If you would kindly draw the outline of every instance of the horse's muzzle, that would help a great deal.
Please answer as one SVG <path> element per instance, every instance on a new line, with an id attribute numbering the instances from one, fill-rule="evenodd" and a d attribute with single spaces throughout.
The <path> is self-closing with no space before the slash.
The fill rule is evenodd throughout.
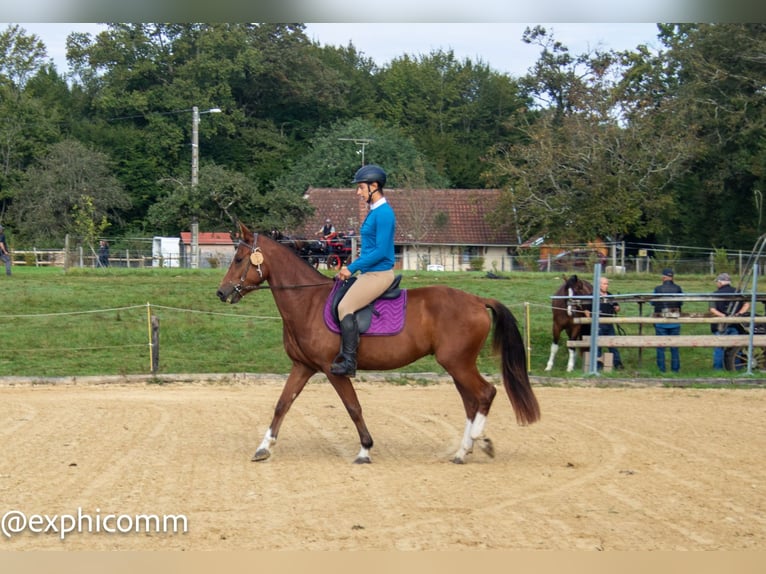
<path id="1" fill-rule="evenodd" d="M 233 304 L 237 303 L 242 297 L 240 293 L 232 286 L 225 287 L 221 287 L 217 290 L 216 294 L 221 301 L 225 303 L 229 302 Z"/>

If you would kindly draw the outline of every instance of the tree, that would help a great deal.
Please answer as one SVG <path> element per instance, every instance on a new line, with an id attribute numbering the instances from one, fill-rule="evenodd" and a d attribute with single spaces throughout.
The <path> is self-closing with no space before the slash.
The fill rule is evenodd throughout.
<path id="1" fill-rule="evenodd" d="M 495 215 L 497 224 L 511 220 L 517 227 L 517 236 L 528 237 L 533 233 L 543 233 L 555 241 L 582 241 L 602 237 L 617 241 L 629 233 L 641 236 L 665 232 L 670 224 L 667 214 L 675 209 L 674 196 L 666 191 L 683 173 L 687 149 L 675 134 L 670 138 L 628 121 L 623 113 L 619 82 L 622 70 L 617 53 L 598 52 L 573 58 L 558 42 L 548 41 L 533 75 L 525 77 L 524 83 L 538 102 L 544 98 L 552 106 L 540 110 L 533 121 L 522 115 L 515 115 L 512 124 L 520 133 L 519 143 L 497 146 L 491 157 L 490 180 L 506 190 L 502 203 L 505 208 Z M 533 36 L 540 39 L 546 32 L 538 27 Z"/>
<path id="2" fill-rule="evenodd" d="M 381 165 L 388 174 L 387 187 L 403 186 L 407 178 L 421 172 L 424 183 L 437 187 L 447 187 L 449 182 L 425 158 L 410 139 L 395 130 L 376 123 L 360 119 L 353 119 L 334 124 L 328 128 L 319 130 L 310 150 L 295 162 L 289 172 L 274 183 L 274 189 L 302 195 L 310 187 L 349 187 L 353 175 L 362 164 L 361 143 L 365 139 L 364 154 L 364 164 L 375 163 Z"/>
<path id="3" fill-rule="evenodd" d="M 45 47 L 36 35 L 28 35 L 17 25 L 9 25 L 0 35 L 0 217 L 7 212 L 25 170 L 34 160 L 45 152 L 46 147 L 60 136 L 60 123 L 59 106 L 45 100 L 46 90 L 42 88 L 40 78 L 51 78 L 51 85 L 58 80 L 51 67 L 45 64 L 46 52 Z"/>
<path id="4" fill-rule="evenodd" d="M 65 140 L 52 146 L 48 155 L 28 170 L 11 207 L 10 216 L 14 222 L 18 240 L 41 246 L 62 246 L 66 233 L 77 233 L 76 216 L 79 210 L 81 218 L 85 210 L 87 218 L 99 225 L 104 225 L 104 217 L 108 221 L 119 221 L 122 212 L 130 206 L 129 200 L 113 173 L 111 163 L 105 154 L 89 149 L 79 142 L 71 140 Z"/>
<path id="5" fill-rule="evenodd" d="M 661 61 L 666 80 L 666 96 L 655 109 L 655 121 L 658 130 L 670 137 L 693 138 L 695 147 L 687 176 L 675 189 L 683 208 L 672 214 L 673 240 L 729 248 L 750 248 L 763 231 L 760 197 L 765 185 L 766 147 L 766 60 L 766 24 L 685 24 L 660 26 L 660 37 L 667 48 Z"/>
<path id="6" fill-rule="evenodd" d="M 24 29 L 17 25 L 8 25 L 4 31 L 0 32 L 0 83 L 8 83 L 18 90 L 22 90 L 28 80 L 34 73 L 45 65 L 47 54 L 46 48 L 38 36 L 26 34 Z"/>
<path id="7" fill-rule="evenodd" d="M 527 103 L 520 95 L 517 84 L 508 77 L 497 73 L 481 62 L 475 63 L 468 59 L 458 63 L 452 51 L 437 50 L 417 59 L 406 55 L 395 60 L 378 75 L 381 93 L 378 116 L 384 123 L 396 126 L 406 135 L 410 137 L 435 166 L 457 187 L 473 188 L 482 186 L 482 158 L 491 146 L 508 136 L 504 120 L 516 110 L 526 107 Z"/>
<path id="8" fill-rule="evenodd" d="M 242 174 L 209 162 L 200 168 L 198 185 L 193 188 L 181 180 L 169 179 L 163 182 L 166 193 L 149 209 L 148 224 L 159 233 L 173 235 L 188 229 L 193 220 L 197 221 L 203 230 L 231 230 L 233 221 L 239 220 L 246 221 L 256 229 L 269 230 L 295 227 L 311 212 L 311 206 L 299 195 L 275 191 L 264 194 L 259 193 L 254 182 Z"/>

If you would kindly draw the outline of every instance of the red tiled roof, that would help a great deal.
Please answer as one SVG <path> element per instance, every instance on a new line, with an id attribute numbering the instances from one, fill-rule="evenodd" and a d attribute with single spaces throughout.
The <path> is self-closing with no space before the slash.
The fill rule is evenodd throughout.
<path id="1" fill-rule="evenodd" d="M 234 243 L 229 233 L 225 232 L 199 232 L 198 237 L 198 243 L 201 245 L 233 245 Z M 185 245 L 191 245 L 191 232 L 180 232 L 181 242 Z"/>
<path id="2" fill-rule="evenodd" d="M 426 189 L 420 190 L 386 189 L 385 195 L 395 212 L 397 219 L 396 244 L 419 243 L 453 245 L 513 245 L 517 243 L 508 230 L 499 231 L 491 227 L 486 218 L 496 207 L 501 191 L 494 189 Z M 290 235 L 313 237 L 322 226 L 326 218 L 330 218 L 339 233 L 351 230 L 357 233 L 367 211 L 366 203 L 356 196 L 356 189 L 308 188 L 307 199 L 315 209 L 315 214 L 299 229 L 286 231 Z"/>

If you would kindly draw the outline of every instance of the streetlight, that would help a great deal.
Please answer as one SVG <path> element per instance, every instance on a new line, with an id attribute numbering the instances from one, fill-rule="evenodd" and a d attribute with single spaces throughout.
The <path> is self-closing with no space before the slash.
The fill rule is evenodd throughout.
<path id="1" fill-rule="evenodd" d="M 193 106 L 192 111 L 193 115 L 192 120 L 192 154 L 191 181 L 192 197 L 198 184 L 199 174 L 199 147 L 198 138 L 200 114 L 207 113 L 221 113 L 221 108 L 211 108 L 200 112 L 197 106 Z M 199 228 L 196 214 L 192 221 L 191 230 L 191 268 L 199 268 Z"/>

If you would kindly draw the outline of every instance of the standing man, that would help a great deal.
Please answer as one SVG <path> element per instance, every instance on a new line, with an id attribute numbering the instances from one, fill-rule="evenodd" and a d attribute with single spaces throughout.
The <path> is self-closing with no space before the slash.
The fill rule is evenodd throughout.
<path id="1" fill-rule="evenodd" d="M 369 304 L 387 290 L 394 280 L 395 249 L 394 245 L 396 222 L 394 211 L 384 196 L 384 188 L 387 177 L 385 171 L 379 166 L 370 164 L 362 167 L 357 171 L 352 182 L 357 185 L 356 195 L 365 199 L 369 207 L 368 213 L 360 229 L 361 247 L 359 257 L 347 266 L 343 265 L 336 276 L 340 280 L 347 281 L 356 271 L 361 273 L 338 304 L 338 314 L 341 330 L 341 349 L 331 366 L 331 373 L 337 375 L 354 376 L 356 371 L 359 333 L 355 312 Z"/>
<path id="2" fill-rule="evenodd" d="M 674 273 L 672 269 L 666 267 L 662 272 L 662 284 L 654 288 L 654 293 L 661 295 L 670 295 L 683 293 L 681 287 L 674 283 Z M 681 301 L 669 301 L 665 302 L 652 302 L 654 309 L 653 317 L 672 318 L 679 318 L 682 305 Z M 671 323 L 655 323 L 655 334 L 676 336 L 680 335 L 680 323 Z M 676 373 L 680 371 L 680 356 L 678 347 L 670 347 L 671 363 L 671 370 Z M 656 347 L 656 361 L 660 372 L 666 372 L 665 351 L 664 347 Z"/>
<path id="3" fill-rule="evenodd" d="M 0 260 L 2 260 L 5 266 L 6 274 L 7 276 L 11 276 L 11 260 L 10 253 L 8 247 L 4 230 L 4 226 L 0 225 Z"/>
<path id="4" fill-rule="evenodd" d="M 713 316 L 722 317 L 731 316 L 748 313 L 750 307 L 749 302 L 744 301 L 734 301 L 718 300 L 711 303 L 709 311 Z M 716 279 L 717 287 L 716 294 L 723 293 L 737 293 L 740 292 L 731 285 L 731 279 L 729 273 L 720 273 Z M 734 324 L 722 323 L 711 324 L 711 332 L 716 335 L 731 335 L 738 334 L 738 329 Z M 715 347 L 713 353 L 713 369 L 721 371 L 724 367 L 724 361 L 725 349 L 722 347 Z"/>
<path id="5" fill-rule="evenodd" d="M 98 267 L 109 267 L 109 246 L 107 241 L 101 239 L 98 252 Z"/>
<path id="6" fill-rule="evenodd" d="M 601 276 L 600 281 L 599 317 L 615 317 L 621 308 L 618 303 L 608 298 L 612 294 L 608 291 L 609 279 Z M 616 335 L 614 323 L 604 324 L 599 322 L 598 336 L 612 336 Z M 620 370 L 624 368 L 618 348 L 610 347 L 609 351 L 613 356 L 613 365 L 615 369 Z M 586 317 L 590 317 L 591 313 L 590 309 L 585 309 L 585 313 Z M 601 356 L 601 350 L 599 347 L 599 356 Z"/>

